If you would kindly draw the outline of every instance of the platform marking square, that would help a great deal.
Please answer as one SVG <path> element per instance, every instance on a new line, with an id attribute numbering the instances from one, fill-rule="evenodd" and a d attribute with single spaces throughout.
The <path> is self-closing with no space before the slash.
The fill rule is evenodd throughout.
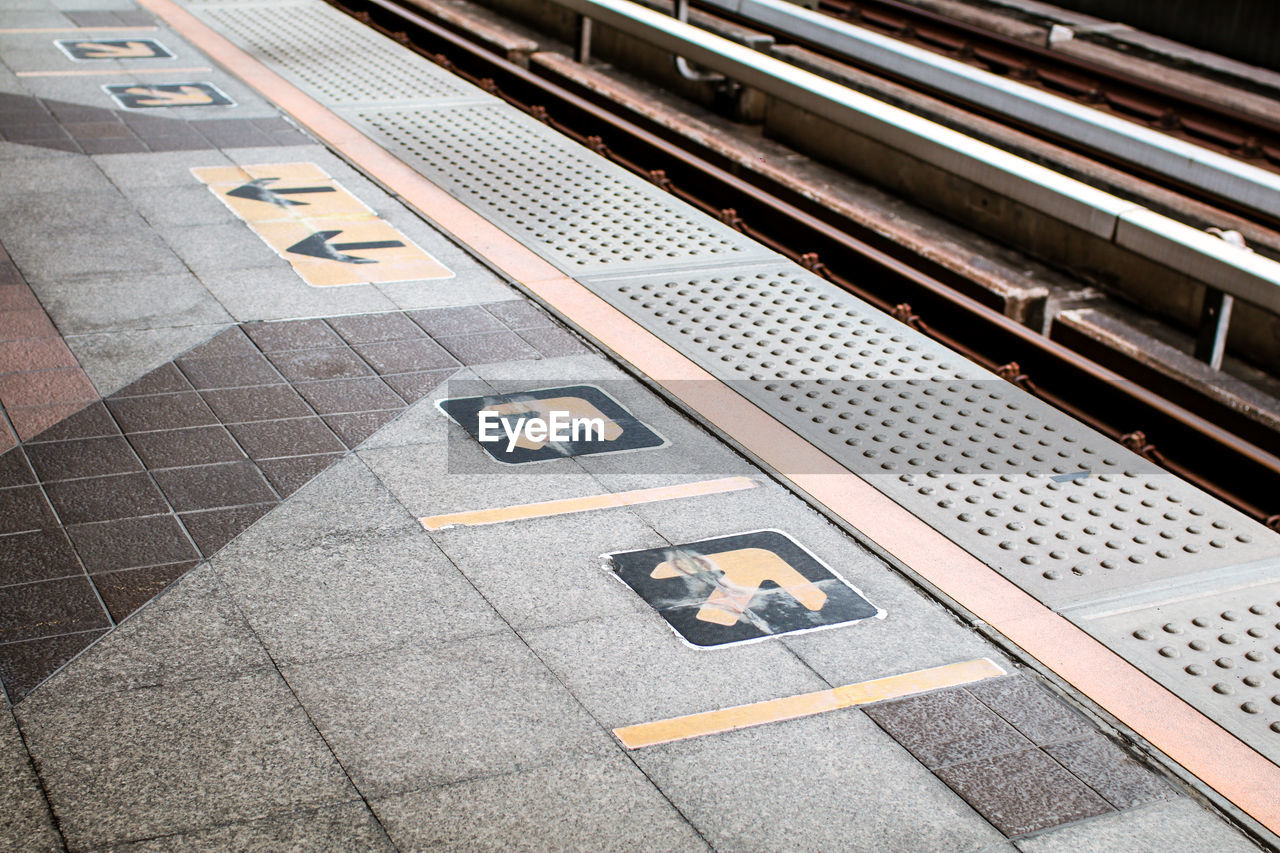
<path id="1" fill-rule="evenodd" d="M 609 554 L 605 557 L 614 573 L 663 617 L 679 637 L 694 647 L 705 648 L 833 627 L 884 616 L 860 592 L 787 534 L 776 530 L 758 530 L 668 547 Z"/>
<path id="2" fill-rule="evenodd" d="M 444 413 L 457 423 L 497 461 L 507 464 L 524 464 L 568 457 L 653 449 L 665 446 L 668 442 L 649 426 L 641 422 L 602 389 L 589 385 L 574 385 L 495 395 L 443 399 L 437 404 Z M 545 424 L 548 431 L 544 439 L 540 424 Z"/>
<path id="3" fill-rule="evenodd" d="M 127 60 L 172 59 L 176 56 L 157 40 L 132 38 L 107 40 L 95 39 L 65 39 L 55 40 L 54 44 L 70 59 L 77 62 L 108 60 Z"/>
<path id="4" fill-rule="evenodd" d="M 186 82 L 182 83 L 149 84 L 137 83 L 104 85 L 103 89 L 123 108 L 132 110 L 183 107 L 235 107 L 235 101 L 213 84 L 206 82 Z"/>

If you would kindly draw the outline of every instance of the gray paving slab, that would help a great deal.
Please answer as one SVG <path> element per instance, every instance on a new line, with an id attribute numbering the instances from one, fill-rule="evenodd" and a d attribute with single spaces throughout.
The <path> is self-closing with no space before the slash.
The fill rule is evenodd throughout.
<path id="1" fill-rule="evenodd" d="M 575 761 L 615 751 L 610 739 L 513 632 L 368 656 L 348 657 L 284 669 L 285 676 L 362 795 L 371 798 L 494 774 L 529 769 L 559 758 Z"/>
<path id="2" fill-rule="evenodd" d="M 184 226 L 203 226 L 238 222 L 234 215 L 215 195 L 202 185 L 153 187 L 130 186 L 124 191 L 127 197 L 141 216 L 154 227 L 165 229 Z"/>
<path id="3" fill-rule="evenodd" d="M 22 169 L 14 169 L 6 173 L 4 182 L 0 184 L 0 197 L 17 196 L 13 203 L 33 207 L 44 207 L 43 199 L 52 193 L 67 193 L 110 192 L 115 187 L 89 157 L 75 157 L 66 162 L 38 162 L 25 165 Z"/>
<path id="4" fill-rule="evenodd" d="M 627 613 L 522 633 L 533 649 L 547 663 L 599 721 L 610 727 L 641 723 L 825 689 L 830 686 L 779 642 L 763 642 L 723 646 L 711 649 L 694 648 L 681 641 L 657 612 Z"/>
<path id="5" fill-rule="evenodd" d="M 202 679 L 230 679 L 246 673 L 272 669 L 271 660 L 238 611 L 221 579 L 207 567 L 198 567 L 129 618 L 25 699 L 24 710 L 48 712 L 65 705 L 115 701 L 115 694 L 141 688 L 161 686 Z"/>
<path id="6" fill-rule="evenodd" d="M 284 268 L 287 263 L 245 224 L 232 216 L 227 218 L 222 225 L 162 226 L 156 230 L 171 248 L 198 277 L 255 268 Z"/>
<path id="7" fill-rule="evenodd" d="M 67 280 L 48 277 L 35 277 L 32 285 L 43 306 L 60 330 L 68 335 L 110 331 L 119 331 L 228 324 L 233 319 L 196 277 L 185 269 L 162 275 L 152 275 L 124 273 Z"/>
<path id="8" fill-rule="evenodd" d="M 517 847 L 526 851 L 590 850 L 595 851 L 705 851 L 709 847 L 635 766 L 621 755 L 577 756 L 521 773 L 506 774 L 422 790 L 378 800 L 371 805 L 400 849 L 463 849 L 471 851 L 507 851 Z"/>
<path id="9" fill-rule="evenodd" d="M 999 833 L 858 710 L 847 710 L 637 750 L 632 754 L 643 771 L 703 834 L 715 849 L 724 851 L 825 850 L 856 849 L 896 851 L 973 850 L 1003 843 Z"/>
<path id="10" fill-rule="evenodd" d="M 60 838 L 54 827 L 48 805 L 43 796 L 29 757 L 9 708 L 0 705 L 0 849 L 38 853 L 50 853 L 64 849 Z"/>
<path id="11" fill-rule="evenodd" d="M 0 211 L 5 217 L 5 243 L 18 240 L 36 243 L 42 239 L 47 245 L 52 235 L 61 235 L 66 232 L 101 228 L 110 232 L 123 234 L 144 233 L 147 229 L 145 222 L 134 214 L 128 202 L 112 184 L 90 186 L 83 190 L 66 189 L 52 190 L 36 195 L 30 193 L 0 196 Z M 42 165 L 50 165 L 44 161 L 37 161 Z"/>
<path id="12" fill-rule="evenodd" d="M 432 533 L 433 539 L 508 623 L 518 630 L 546 627 L 585 619 L 643 613 L 649 606 L 602 568 L 599 555 L 612 549 L 626 550 L 659 547 L 668 544 L 650 528 L 624 510 L 613 509 L 594 512 L 477 527 L 448 529 Z"/>
<path id="13" fill-rule="evenodd" d="M 79 152 L 75 152 L 55 149 L 43 146 L 24 144 L 6 141 L 1 141 L 0 146 L 0 162 L 29 164 L 44 161 L 53 161 L 67 163 L 72 162 L 83 156 Z M 6 91 L 4 80 L 0 77 L 0 92 Z"/>
<path id="14" fill-rule="evenodd" d="M 360 654 L 500 631 L 505 627 L 492 609 L 415 523 L 356 459 L 349 457 L 293 495 L 288 502 L 251 528 L 211 563 L 232 591 L 235 601 L 277 662 L 293 663 Z"/>
<path id="15" fill-rule="evenodd" d="M 155 153 L 94 155 L 92 159 L 114 184 L 122 190 L 143 187 L 163 187 L 174 186 L 183 187 L 200 186 L 190 171 L 194 167 L 219 166 L 231 165 L 230 159 L 218 150 L 202 150 Z"/>
<path id="16" fill-rule="evenodd" d="M 395 849 L 365 802 L 359 801 L 319 809 L 275 815 L 257 821 L 227 825 L 199 832 L 165 836 L 154 839 L 109 847 L 105 853 L 167 853 L 179 849 L 188 853 L 222 853 L 233 850 L 239 853 L 275 853 L 286 850 L 296 853 L 329 853 L 333 851 L 383 851 L 390 853 Z"/>
<path id="17" fill-rule="evenodd" d="M 17 717 L 39 767 L 62 832 L 72 848 L 99 848 L 111 843 L 175 834 L 353 799 L 357 795 L 279 674 L 273 671 L 227 681 L 205 680 L 127 691 L 109 702 L 93 701 L 44 707 L 19 705 Z"/>
<path id="18" fill-rule="evenodd" d="M 226 328 L 229 324 L 217 324 L 123 331 L 78 335 L 67 335 L 63 338 L 102 397 L 113 393 L 149 371 L 166 363 L 187 350 L 210 339 Z"/>
<path id="19" fill-rule="evenodd" d="M 516 466 L 495 462 L 470 437 L 457 437 L 441 447 L 430 445 L 393 448 L 360 449 L 359 455 L 405 507 L 417 517 L 600 494 L 600 485 L 571 458 Z"/>
<path id="20" fill-rule="evenodd" d="M 277 258 L 276 265 L 261 268 L 234 270 L 215 270 L 200 276 L 203 283 L 231 315 L 241 322 L 319 317 L 382 312 L 396 310 L 396 305 L 372 285 L 357 285 L 334 287 L 312 287 L 302 280 L 285 261 Z M 247 226 L 242 226 L 247 235 L 253 236 Z"/>
<path id="21" fill-rule="evenodd" d="M 1237 830 L 1192 800 L 1183 798 L 1102 816 L 1094 819 L 1054 829 L 1016 841 L 1017 848 L 1024 853 L 1166 853 L 1171 850 L 1213 851 L 1219 853 L 1255 853 L 1260 849 Z"/>
<path id="22" fill-rule="evenodd" d="M 6 246 L 34 289 L 47 282 L 57 280 L 100 278 L 109 273 L 167 275 L 182 274 L 185 270 L 182 261 L 155 235 L 141 218 L 130 212 L 120 211 L 117 225 L 109 229 L 98 226 L 59 229 L 40 235 L 18 232 L 19 236 L 6 236 Z"/>

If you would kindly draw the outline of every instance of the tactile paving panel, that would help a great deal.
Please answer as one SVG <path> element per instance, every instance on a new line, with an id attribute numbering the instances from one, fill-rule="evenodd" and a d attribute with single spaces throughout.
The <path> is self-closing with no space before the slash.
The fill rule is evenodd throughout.
<path id="1" fill-rule="evenodd" d="M 464 99 L 490 102 L 491 96 L 321 2 L 305 2 L 194 4 L 195 13 L 254 56 L 324 103 L 336 105 Z"/>
<path id="2" fill-rule="evenodd" d="M 587 286 L 1000 573 L 1053 608 L 1097 600 L 1150 582 L 1230 567 L 1280 553 L 1280 537 L 1232 509 L 814 275 L 788 264 L 698 272 L 586 278 Z"/>
<path id="3" fill-rule="evenodd" d="M 504 105 L 489 106 L 343 110 L 343 115 L 420 172 L 561 269 L 575 275 L 627 269 L 656 269 L 757 260 L 777 256 L 744 235 L 715 222 L 643 180 L 628 173 L 536 121 Z"/>
<path id="4" fill-rule="evenodd" d="M 1145 605 L 1130 602 L 1122 609 L 1089 608 L 1093 614 L 1076 612 L 1068 615 L 1077 623 L 1142 670 L 1273 761 L 1280 763 L 1280 580 L 1271 579 L 1247 586 L 1182 598 L 1166 592 L 1153 594 Z M 1280 561 L 1267 566 L 1272 579 L 1280 574 Z"/>

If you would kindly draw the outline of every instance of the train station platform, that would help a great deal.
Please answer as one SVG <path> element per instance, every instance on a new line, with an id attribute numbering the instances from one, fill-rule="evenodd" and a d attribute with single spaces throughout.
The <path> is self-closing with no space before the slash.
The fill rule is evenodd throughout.
<path id="1" fill-rule="evenodd" d="M 1280 537 L 809 273 L 318 0 L 0 0 L 0 405 L 5 415 L 0 488 L 0 848 L 7 850 L 541 850 L 1244 851 L 1275 843 L 1280 826 Z"/>

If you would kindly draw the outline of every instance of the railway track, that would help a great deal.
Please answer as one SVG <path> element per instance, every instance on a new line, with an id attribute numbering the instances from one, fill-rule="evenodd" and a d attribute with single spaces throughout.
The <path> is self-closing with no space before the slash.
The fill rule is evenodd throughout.
<path id="1" fill-rule="evenodd" d="M 336 6 L 574 139 L 783 254 L 1103 433 L 1272 527 L 1280 528 L 1280 502 L 1272 485 L 1280 474 L 1280 460 L 1262 448 L 1263 428 L 1238 412 L 1206 398 L 1193 411 L 1142 387 L 1106 367 L 1036 333 L 959 290 L 955 274 L 884 241 L 864 228 L 758 175 L 741 173 L 714 151 L 700 147 L 635 114 L 626 114 L 597 94 L 571 90 L 503 58 L 455 32 L 389 0 L 329 0 Z"/>

